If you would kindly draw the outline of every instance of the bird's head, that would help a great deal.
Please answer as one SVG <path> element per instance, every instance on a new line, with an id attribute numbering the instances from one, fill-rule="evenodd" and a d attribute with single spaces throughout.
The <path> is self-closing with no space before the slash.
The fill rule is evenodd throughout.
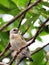
<path id="1" fill-rule="evenodd" d="M 10 30 L 10 34 L 17 34 L 19 32 L 18 29 L 19 28 L 14 28 Z"/>

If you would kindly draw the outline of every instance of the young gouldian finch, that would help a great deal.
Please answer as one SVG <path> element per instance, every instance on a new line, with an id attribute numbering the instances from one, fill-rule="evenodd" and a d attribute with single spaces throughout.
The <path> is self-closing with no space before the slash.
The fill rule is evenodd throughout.
<path id="1" fill-rule="evenodd" d="M 21 48 L 27 44 L 25 43 L 27 43 L 18 30 L 18 28 L 13 28 L 10 32 L 10 44 L 14 51 L 17 51 Z M 28 47 L 27 47 L 23 49 L 18 55 L 16 59 L 17 59 L 17 61 L 16 65 L 19 63 L 21 59 L 25 57 L 29 58 L 29 60 L 34 61 L 31 59 L 31 55 L 29 50 Z"/>

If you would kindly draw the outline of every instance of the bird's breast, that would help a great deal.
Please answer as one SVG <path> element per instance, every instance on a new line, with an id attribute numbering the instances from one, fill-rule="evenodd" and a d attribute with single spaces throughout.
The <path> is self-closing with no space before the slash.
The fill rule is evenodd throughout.
<path id="1" fill-rule="evenodd" d="M 10 40 L 10 43 L 11 45 L 14 50 L 18 50 L 21 46 L 21 45 L 20 41 L 16 40 Z"/>

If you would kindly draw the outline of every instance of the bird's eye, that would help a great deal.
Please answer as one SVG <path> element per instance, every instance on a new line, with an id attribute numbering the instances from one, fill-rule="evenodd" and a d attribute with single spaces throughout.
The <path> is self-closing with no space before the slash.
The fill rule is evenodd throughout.
<path id="1" fill-rule="evenodd" d="M 12 30 L 15 31 L 16 31 L 16 29 Z"/>

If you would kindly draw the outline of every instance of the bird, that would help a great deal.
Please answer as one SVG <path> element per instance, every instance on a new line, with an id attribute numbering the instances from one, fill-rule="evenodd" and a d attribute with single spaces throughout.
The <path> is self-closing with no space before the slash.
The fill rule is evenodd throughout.
<path id="1" fill-rule="evenodd" d="M 19 28 L 12 28 L 10 31 L 10 35 L 9 40 L 10 38 L 10 44 L 14 51 L 16 51 L 16 52 L 21 48 L 27 44 L 26 40 L 24 38 L 21 34 L 19 30 L 17 29 Z M 25 57 L 29 59 L 29 60 L 33 62 L 33 58 L 32 60 L 31 55 L 29 48 L 27 47 L 25 48 L 18 54 L 16 59 L 17 59 L 16 65 L 18 65 L 21 60 Z"/>

